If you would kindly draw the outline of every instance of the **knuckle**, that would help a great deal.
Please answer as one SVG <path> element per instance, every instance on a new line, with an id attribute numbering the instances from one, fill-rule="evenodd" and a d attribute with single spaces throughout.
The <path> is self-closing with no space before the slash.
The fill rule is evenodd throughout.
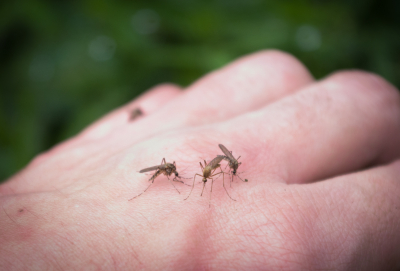
<path id="1" fill-rule="evenodd" d="M 164 82 L 159 84 L 154 87 L 153 88 L 153 89 L 158 90 L 158 89 L 165 90 L 178 91 L 178 92 L 182 90 L 180 86 L 176 84 L 169 82 Z"/>
<path id="2" fill-rule="evenodd" d="M 324 80 L 329 85 L 336 89 L 339 89 L 345 92 L 349 95 L 354 95 L 358 98 L 361 96 L 366 98 L 375 103 L 375 106 L 386 108 L 391 105 L 400 106 L 400 98 L 399 91 L 387 81 L 379 75 L 368 72 L 356 70 L 352 71 L 342 71 L 334 73 Z"/>
<path id="3" fill-rule="evenodd" d="M 300 83 L 308 82 L 306 83 L 313 81 L 313 78 L 308 70 L 297 58 L 290 54 L 279 50 L 265 50 L 258 52 L 251 55 L 251 59 L 260 63 L 263 65 L 269 65 L 270 68 L 272 68 L 274 73 L 278 72 L 283 73 L 283 75 L 287 77 L 293 79 L 291 81 L 295 78 L 300 78 L 302 82 Z"/>

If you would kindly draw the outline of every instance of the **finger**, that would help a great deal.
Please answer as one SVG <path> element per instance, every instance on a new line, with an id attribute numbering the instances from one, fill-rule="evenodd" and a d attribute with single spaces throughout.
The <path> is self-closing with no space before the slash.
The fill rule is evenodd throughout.
<path id="1" fill-rule="evenodd" d="M 189 87 L 183 95 L 167 106 L 157 114 L 161 116 L 169 115 L 169 122 L 161 124 L 162 126 L 169 127 L 175 127 L 191 125 L 200 125 L 206 123 L 216 122 L 225 120 L 249 111 L 255 110 L 294 92 L 313 81 L 312 77 L 306 68 L 296 59 L 290 55 L 277 51 L 263 51 L 239 59 L 223 68 L 212 73 L 202 78 Z"/>
<path id="2" fill-rule="evenodd" d="M 97 139 L 105 136 L 119 127 L 126 125 L 134 121 L 138 118 L 149 115 L 158 110 L 168 103 L 170 101 L 179 96 L 182 92 L 180 87 L 172 84 L 163 84 L 155 87 L 146 92 L 136 99 L 129 103 L 111 112 L 85 129 L 81 134 L 82 138 L 95 138 Z"/>
<path id="3" fill-rule="evenodd" d="M 368 166 L 386 163 L 400 156 L 400 102 L 398 90 L 376 75 L 360 72 L 343 72 L 334 75 L 295 94 L 279 101 L 261 110 L 219 125 L 212 135 L 218 134 L 219 141 L 214 144 L 223 143 L 238 155 L 242 155 L 242 171 L 251 166 L 264 177 L 266 173 L 278 174 L 281 180 L 291 183 L 306 183 L 364 168 Z M 207 141 L 211 141 L 210 135 L 203 135 Z"/>
<path id="4" fill-rule="evenodd" d="M 400 233 L 398 229 L 400 222 L 400 160 L 392 164 L 344 176 L 313 184 L 310 188 L 308 194 L 305 198 L 313 200 L 309 209 L 314 211 L 312 217 L 308 217 L 314 222 L 297 236 L 302 236 L 309 246 L 316 249 L 323 243 L 325 251 L 330 253 L 326 257 L 335 257 L 347 266 L 357 266 L 356 270 L 393 270 L 400 266 Z M 329 232 L 329 235 L 322 235 L 323 232 Z M 311 238 L 319 235 L 322 238 Z"/>

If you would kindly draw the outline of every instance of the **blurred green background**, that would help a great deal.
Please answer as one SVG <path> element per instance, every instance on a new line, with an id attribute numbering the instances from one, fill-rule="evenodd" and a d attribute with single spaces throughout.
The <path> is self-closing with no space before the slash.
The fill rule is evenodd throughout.
<path id="1" fill-rule="evenodd" d="M 359 68 L 377 73 L 399 87 L 400 79 L 400 1 L 380 1 L 376 0 L 356 1 L 281 1 L 235 0 L 197 1 L 192 0 L 132 1 L 99 1 L 89 0 L 73 1 L 15 0 L 0 4 L 0 99 L 1 103 L 0 122 L 0 180 L 5 179 L 27 164 L 36 154 L 73 135 L 104 114 L 134 98 L 147 89 L 161 82 L 170 82 L 186 86 L 204 74 L 220 67 L 240 56 L 263 49 L 275 48 L 289 52 L 299 58 L 311 71 L 317 79 L 339 69 Z"/>

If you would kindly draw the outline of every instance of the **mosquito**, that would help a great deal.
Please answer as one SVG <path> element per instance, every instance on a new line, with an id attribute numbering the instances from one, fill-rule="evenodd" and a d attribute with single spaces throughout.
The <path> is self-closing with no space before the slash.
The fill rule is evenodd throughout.
<path id="1" fill-rule="evenodd" d="M 224 157 L 225 156 L 217 156 L 208 164 L 204 159 L 204 167 L 201 162 L 199 162 L 202 170 L 203 175 L 197 174 L 197 173 L 194 175 L 192 188 L 187 198 L 183 200 L 187 200 L 191 194 L 193 190 L 196 176 L 199 176 L 203 178 L 202 180 L 203 182 L 203 187 L 201 195 L 203 194 L 205 186 L 207 179 L 211 179 L 212 182 L 211 185 L 210 195 L 209 204 L 210 205 L 212 190 L 212 188 L 214 180 L 212 177 L 222 174 L 223 176 L 223 186 L 227 194 L 230 198 L 231 200 L 236 201 L 236 200 L 231 197 L 225 187 L 224 182 L 224 173 L 221 168 L 220 163 Z M 221 171 L 217 173 L 214 174 L 215 170 L 219 169 L 217 168 L 221 169 Z"/>
<path id="2" fill-rule="evenodd" d="M 238 178 L 244 182 L 246 182 L 249 180 L 245 179 L 246 180 L 241 179 L 239 175 L 237 174 L 237 170 L 239 166 L 240 164 L 241 166 L 241 162 L 238 162 L 238 161 L 241 156 L 239 156 L 236 160 L 232 154 L 232 152 L 227 149 L 224 145 L 220 144 L 219 143 L 219 147 L 225 155 L 225 156 L 220 155 L 216 157 L 223 157 L 221 158 L 229 162 L 228 166 L 232 169 L 232 177 L 230 185 L 233 181 L 233 176 L 237 176 Z"/>
<path id="3" fill-rule="evenodd" d="M 166 163 L 166 162 L 165 158 L 163 158 L 160 165 L 155 166 L 146 168 L 139 171 L 139 173 L 143 173 L 157 170 L 154 174 L 148 181 L 151 181 L 150 185 L 141 193 L 134 197 L 130 199 L 129 200 L 129 201 L 138 197 L 148 190 L 148 189 L 154 182 L 154 181 L 159 175 L 164 174 L 168 179 L 173 186 L 177 191 L 180 194 L 179 190 L 176 188 L 172 182 L 173 181 L 180 182 L 184 184 L 186 184 L 182 181 L 180 181 L 175 178 L 181 178 L 176 170 L 176 165 L 175 160 L 172 164 L 170 163 Z M 171 182 L 169 178 L 174 172 L 175 176 Z"/>
<path id="4" fill-rule="evenodd" d="M 140 108 L 136 108 L 134 109 L 130 112 L 129 121 L 132 121 L 141 116 L 144 114 L 142 110 Z"/>

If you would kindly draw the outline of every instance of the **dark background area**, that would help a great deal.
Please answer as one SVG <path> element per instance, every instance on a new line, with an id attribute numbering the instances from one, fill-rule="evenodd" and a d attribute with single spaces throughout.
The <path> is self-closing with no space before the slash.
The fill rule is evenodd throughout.
<path id="1" fill-rule="evenodd" d="M 150 87 L 163 82 L 170 82 L 186 86 L 206 73 L 222 66 L 240 56 L 263 49 L 275 48 L 289 52 L 305 63 L 315 77 L 320 78 L 338 69 L 362 69 L 377 73 L 399 87 L 400 81 L 400 0 L 382 1 L 377 0 L 307 1 L 218 0 L 212 1 L 177 0 L 143 1 L 99 1 L 89 0 L 75 1 L 15 0 L 0 5 L 0 182 L 26 165 L 36 154 L 77 133 L 86 126 L 109 111 L 131 100 Z"/>

